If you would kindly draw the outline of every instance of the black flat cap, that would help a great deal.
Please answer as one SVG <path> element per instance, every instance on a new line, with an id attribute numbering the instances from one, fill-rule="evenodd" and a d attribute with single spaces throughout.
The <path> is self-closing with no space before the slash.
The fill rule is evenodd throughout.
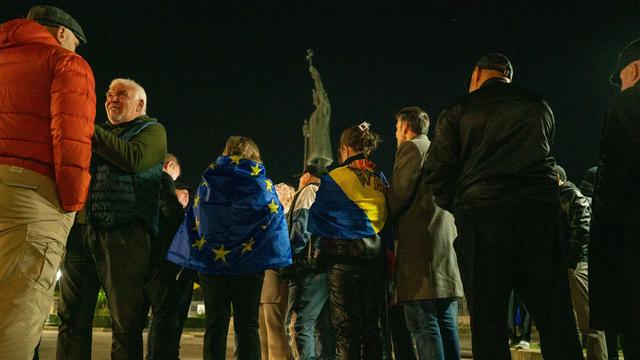
<path id="1" fill-rule="evenodd" d="M 73 32 L 82 45 L 87 44 L 87 40 L 81 27 L 75 19 L 64 11 L 56 7 L 43 5 L 35 5 L 30 9 L 26 18 L 34 20 L 45 26 L 64 26 Z"/>
<path id="2" fill-rule="evenodd" d="M 620 75 L 621 70 L 622 70 L 631 63 L 637 60 L 640 60 L 640 39 L 636 39 L 627 45 L 620 53 L 618 58 L 618 62 L 617 66 L 615 70 L 611 75 L 609 80 L 612 84 L 617 86 L 621 86 Z"/>
<path id="3" fill-rule="evenodd" d="M 306 166 L 302 173 L 294 175 L 296 178 L 308 173 L 313 176 L 320 178 L 324 175 L 328 174 L 328 171 L 326 167 L 319 165 L 315 163 L 311 163 Z"/>
<path id="4" fill-rule="evenodd" d="M 509 59 L 505 56 L 499 53 L 492 53 L 484 56 L 476 63 L 476 67 L 483 69 L 495 70 L 504 74 L 504 76 L 511 80 L 513 75 L 513 69 Z"/>

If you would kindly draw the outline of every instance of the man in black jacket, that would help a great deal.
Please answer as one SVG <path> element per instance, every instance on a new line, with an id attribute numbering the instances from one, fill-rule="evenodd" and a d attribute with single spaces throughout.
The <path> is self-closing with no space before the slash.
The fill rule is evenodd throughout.
<path id="1" fill-rule="evenodd" d="M 554 117 L 547 104 L 537 95 L 511 84 L 513 69 L 508 59 L 500 54 L 489 54 L 478 61 L 471 76 L 469 94 L 458 100 L 440 116 L 426 163 L 426 183 L 431 186 L 437 204 L 454 214 L 459 233 L 455 246 L 471 317 L 474 359 L 510 359 L 506 322 L 509 295 L 513 287 L 519 293 L 536 322 L 540 332 L 543 356 L 547 359 L 573 360 L 582 358 L 571 308 L 564 253 L 560 249 L 557 226 L 559 207 L 556 176 L 553 170 L 554 159 L 549 155 L 554 131 Z"/>
<path id="2" fill-rule="evenodd" d="M 608 332 L 619 332 L 624 334 L 624 344 L 625 358 L 640 359 L 640 274 L 638 259 L 640 245 L 638 230 L 640 226 L 640 192 L 637 186 L 640 170 L 640 40 L 636 40 L 625 47 L 620 55 L 617 69 L 611 80 L 621 86 L 622 92 L 610 101 L 605 117 L 600 141 L 598 169 L 594 191 L 591 241 L 589 246 L 591 325 L 598 329 L 603 329 Z"/>
<path id="3" fill-rule="evenodd" d="M 181 268 L 175 264 L 166 260 L 166 255 L 174 237 L 184 218 L 184 208 L 177 198 L 175 180 L 181 175 L 181 168 L 177 158 L 173 154 L 167 153 L 162 169 L 159 203 L 160 214 L 159 221 L 159 235 L 152 245 L 149 276 L 145 286 L 146 315 L 150 306 L 153 315 L 149 324 L 147 348 L 147 360 L 178 359 L 179 337 L 177 336 L 179 315 L 178 300 L 180 295 L 177 277 L 180 273 Z"/>
<path id="4" fill-rule="evenodd" d="M 567 181 L 566 173 L 562 167 L 556 165 L 555 170 L 557 174 L 561 209 L 560 216 L 560 229 L 568 250 L 566 265 L 568 269 L 568 276 L 572 302 L 579 330 L 586 341 L 588 360 L 606 360 L 608 356 L 604 332 L 591 329 L 589 323 L 589 306 L 587 249 L 589 237 L 589 231 L 591 216 L 589 201 L 572 182 Z"/>

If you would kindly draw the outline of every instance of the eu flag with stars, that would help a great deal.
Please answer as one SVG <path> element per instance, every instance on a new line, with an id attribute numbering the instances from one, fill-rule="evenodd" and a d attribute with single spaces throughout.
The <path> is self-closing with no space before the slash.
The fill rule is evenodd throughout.
<path id="1" fill-rule="evenodd" d="M 283 209 L 277 197 L 274 184 L 266 175 L 266 170 L 262 164 L 239 156 L 221 156 L 204 171 L 202 180 L 188 209 L 183 224 L 175 236 L 167 256 L 168 260 L 185 267 L 207 274 L 225 274 L 232 275 L 254 273 L 269 269 L 281 268 L 291 264 L 291 253 L 287 227 Z"/>

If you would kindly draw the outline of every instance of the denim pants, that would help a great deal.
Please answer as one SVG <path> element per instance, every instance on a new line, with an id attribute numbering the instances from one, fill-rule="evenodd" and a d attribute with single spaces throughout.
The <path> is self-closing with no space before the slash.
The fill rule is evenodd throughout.
<path id="1" fill-rule="evenodd" d="M 303 360 L 316 359 L 316 354 L 314 333 L 319 315 L 328 299 L 328 282 L 326 273 L 297 273 L 290 279 L 289 288 L 289 306 L 287 316 L 287 330 L 291 339 L 292 345 L 292 349 L 295 359 Z"/>
<path id="2" fill-rule="evenodd" d="M 414 337 L 416 345 L 417 358 L 421 360 L 455 360 L 460 359 L 460 347 L 458 335 L 458 326 L 457 322 L 458 306 L 458 302 L 456 298 L 445 298 L 443 299 L 437 299 L 409 302 L 404 304 L 404 311 L 408 329 Z"/>
<path id="3" fill-rule="evenodd" d="M 242 360 L 261 360 L 261 352 L 258 328 L 259 328 L 259 312 L 260 298 L 263 282 L 264 272 L 254 274 L 240 275 L 200 275 L 200 283 L 204 294 L 206 327 L 204 338 L 204 360 L 226 360 L 227 337 L 232 305 L 233 309 L 234 326 L 237 348 L 237 359 Z"/>

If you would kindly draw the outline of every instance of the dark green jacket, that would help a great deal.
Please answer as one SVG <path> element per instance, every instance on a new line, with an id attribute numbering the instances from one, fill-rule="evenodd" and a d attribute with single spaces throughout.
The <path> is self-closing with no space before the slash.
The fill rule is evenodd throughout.
<path id="1" fill-rule="evenodd" d="M 131 226 L 140 222 L 147 226 L 153 237 L 158 235 L 159 197 L 162 166 L 166 152 L 166 133 L 164 127 L 154 119 L 146 116 L 141 116 L 131 121 L 117 125 L 107 123 L 96 126 L 92 145 L 94 153 L 91 170 L 92 178 L 89 197 L 88 218 L 91 225 L 98 229 L 107 230 Z"/>

